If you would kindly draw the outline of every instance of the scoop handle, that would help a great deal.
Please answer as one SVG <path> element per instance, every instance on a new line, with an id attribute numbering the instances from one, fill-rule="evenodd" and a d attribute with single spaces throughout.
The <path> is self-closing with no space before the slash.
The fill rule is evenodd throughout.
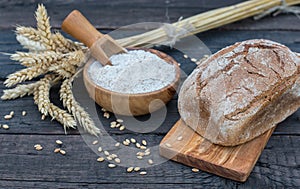
<path id="1" fill-rule="evenodd" d="M 69 34 L 86 45 L 86 46 L 91 47 L 99 38 L 103 37 L 103 34 L 98 31 L 78 10 L 73 10 L 64 20 L 62 24 L 62 30 Z"/>

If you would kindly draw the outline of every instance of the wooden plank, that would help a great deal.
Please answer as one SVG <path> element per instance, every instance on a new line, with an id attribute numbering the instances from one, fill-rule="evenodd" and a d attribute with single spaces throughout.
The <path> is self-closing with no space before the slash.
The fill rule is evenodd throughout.
<path id="1" fill-rule="evenodd" d="M 60 136 L 54 135 L 29 135 L 1 134 L 0 141 L 0 186 L 19 186 L 22 184 L 29 186 L 36 184 L 41 184 L 46 187 L 49 185 L 53 186 L 57 185 L 66 188 L 73 188 L 74 185 L 82 186 L 107 185 L 113 188 L 118 187 L 119 184 L 131 186 L 135 184 L 144 188 L 151 187 L 152 184 L 160 184 L 162 188 L 176 185 L 180 188 L 187 186 L 205 188 L 281 188 L 285 187 L 296 188 L 300 187 L 300 153 L 299 148 L 300 138 L 297 136 L 272 136 L 267 146 L 263 152 L 248 180 L 243 184 L 226 179 L 204 172 L 193 173 L 189 167 L 170 161 L 146 169 L 148 174 L 143 176 L 136 173 L 126 173 L 126 167 L 117 167 L 113 169 L 107 168 L 107 162 L 100 163 L 96 161 L 97 156 L 84 142 L 81 136 L 73 135 Z M 140 141 L 144 137 L 148 142 L 150 146 L 158 144 L 163 136 L 138 134 L 133 136 Z M 67 152 L 66 156 L 53 153 L 56 138 L 64 141 L 64 148 Z M 112 135 L 116 140 L 121 141 L 134 135 Z M 33 145 L 39 143 L 45 146 L 43 150 L 38 152 L 34 150 Z M 147 183 L 148 185 L 141 186 Z"/>
<path id="2" fill-rule="evenodd" d="M 273 40 L 286 45 L 292 50 L 296 52 L 300 52 L 300 47 L 299 45 L 300 41 L 300 37 L 299 32 L 295 31 L 262 31 L 258 32 L 252 31 L 226 31 L 212 30 L 207 32 L 201 33 L 197 35 L 211 51 L 213 53 L 217 51 L 226 46 L 231 45 L 238 41 L 242 41 L 247 39 L 262 38 Z M 14 33 L 10 30 L 0 30 L 0 51 L 3 52 L 12 53 L 16 51 L 22 51 L 22 49 L 15 39 Z M 0 80 L 4 80 L 7 75 L 18 70 L 22 68 L 19 64 L 9 59 L 9 56 L 4 55 L 0 53 L 0 67 L 1 65 L 0 74 Z M 192 71 L 195 66 L 195 64 L 188 60 L 183 57 L 182 53 L 173 50 L 164 49 L 162 50 L 177 60 L 181 64 L 181 68 L 188 74 Z M 104 33 L 110 32 L 107 30 L 100 30 Z M 196 52 L 191 52 L 194 54 L 199 54 Z"/>
<path id="3" fill-rule="evenodd" d="M 122 1 L 124 0 L 107 1 L 103 0 L 99 1 L 67 1 L 57 0 L 44 2 L 51 18 L 52 27 L 59 28 L 65 16 L 74 9 L 78 9 L 84 13 L 97 28 L 107 28 L 114 29 L 126 25 L 142 22 L 175 22 L 182 16 L 185 18 L 216 8 L 227 6 L 242 2 L 242 0 L 233 0 L 229 1 L 217 0 L 201 0 L 197 1 L 189 0 L 182 1 L 176 0 L 172 1 L 148 0 L 136 0 L 132 1 L 128 0 Z M 37 4 L 36 2 L 26 1 L 27 0 L 13 1 L 9 1 L 5 0 L 1 1 L 0 12 L 1 19 L 0 22 L 0 28 L 12 28 L 15 24 L 35 26 L 34 14 Z M 266 29 L 271 30 L 300 30 L 299 24 L 289 24 L 298 22 L 298 18 L 293 15 L 280 15 L 275 18 L 267 17 L 259 21 L 255 21 L 251 18 L 247 19 L 244 21 L 229 25 L 223 28 L 225 29 L 236 30 L 262 30 Z"/>
<path id="4" fill-rule="evenodd" d="M 233 147 L 226 147 L 214 144 L 199 135 L 189 127 L 180 119 L 172 128 L 164 138 L 160 144 L 160 154 L 165 157 L 184 164 L 227 178 L 238 181 L 245 182 L 252 170 L 255 164 L 273 132 L 275 128 L 271 129 L 264 134 L 256 138 L 249 142 Z M 178 137 L 182 137 L 182 140 L 178 140 Z"/>

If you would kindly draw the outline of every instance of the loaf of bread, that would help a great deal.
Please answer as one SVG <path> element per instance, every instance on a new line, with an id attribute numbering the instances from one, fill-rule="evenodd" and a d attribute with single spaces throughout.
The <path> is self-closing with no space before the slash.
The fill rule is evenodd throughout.
<path id="1" fill-rule="evenodd" d="M 202 62 L 191 74 L 182 85 L 179 95 L 178 107 L 181 118 L 184 122 L 202 136 L 213 143 L 225 146 L 232 146 L 244 143 L 262 134 L 276 125 L 297 110 L 300 106 L 300 77 L 299 72 L 300 58 L 287 47 L 278 43 L 272 41 L 259 39 L 254 39 L 234 44 L 219 51 Z"/>

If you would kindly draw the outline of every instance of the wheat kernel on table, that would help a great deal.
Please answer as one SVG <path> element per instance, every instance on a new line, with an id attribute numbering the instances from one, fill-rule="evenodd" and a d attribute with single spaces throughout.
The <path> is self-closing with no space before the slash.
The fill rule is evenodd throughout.
<path id="1" fill-rule="evenodd" d="M 104 112 L 103 117 L 107 118 L 108 120 L 110 118 L 110 114 L 108 112 Z"/>
<path id="2" fill-rule="evenodd" d="M 12 117 L 11 115 L 5 115 L 4 118 L 5 120 L 9 120 L 13 118 Z"/>
<path id="3" fill-rule="evenodd" d="M 146 171 L 142 171 L 138 174 L 142 175 L 146 175 L 148 173 Z"/>
<path id="4" fill-rule="evenodd" d="M 35 150 L 39 151 L 43 149 L 43 147 L 39 144 L 35 144 L 34 146 Z"/>
<path id="5" fill-rule="evenodd" d="M 123 121 L 124 120 L 120 119 L 115 120 L 119 123 L 123 123 Z"/>
<path id="6" fill-rule="evenodd" d="M 96 140 L 91 143 L 94 145 L 98 144 L 98 140 Z"/>
<path id="7" fill-rule="evenodd" d="M 148 162 L 148 164 L 152 165 L 153 164 L 153 160 L 151 159 L 149 159 Z"/>
<path id="8" fill-rule="evenodd" d="M 145 151 L 145 156 L 147 156 L 151 154 L 150 150 L 149 152 L 148 150 L 146 153 Z"/>
<path id="9" fill-rule="evenodd" d="M 55 148 L 54 151 L 54 153 L 56 153 L 60 152 L 61 149 L 59 148 Z"/>
<path id="10" fill-rule="evenodd" d="M 60 148 L 60 152 L 59 150 L 60 154 L 65 155 L 66 153 L 66 151 L 61 149 Z"/>
<path id="11" fill-rule="evenodd" d="M 145 146 L 140 146 L 140 149 L 144 150 L 148 148 Z"/>
<path id="12" fill-rule="evenodd" d="M 121 131 L 125 130 L 125 126 L 123 125 L 118 129 Z"/>
<path id="13" fill-rule="evenodd" d="M 172 148 L 172 145 L 168 143 L 165 143 L 165 144 L 168 148 Z"/>
<path id="14" fill-rule="evenodd" d="M 26 116 L 27 112 L 26 111 L 22 111 L 22 116 Z"/>
<path id="15" fill-rule="evenodd" d="M 116 167 L 116 165 L 111 163 L 112 164 L 108 164 L 109 169 L 110 168 L 112 168 Z"/>
<path id="16" fill-rule="evenodd" d="M 142 143 L 145 147 L 147 144 L 146 140 L 142 140 Z"/>
<path id="17" fill-rule="evenodd" d="M 9 128 L 10 127 L 6 124 L 3 124 L 2 127 L 3 129 L 8 130 Z"/>
<path id="18" fill-rule="evenodd" d="M 113 158 L 110 156 L 105 157 L 107 158 L 107 160 L 111 161 Z"/>
<path id="19" fill-rule="evenodd" d="M 142 146 L 138 143 L 136 143 L 136 147 L 139 148 Z"/>
<path id="20" fill-rule="evenodd" d="M 115 154 L 111 154 L 112 159 L 113 158 L 117 158 L 119 156 Z"/>
<path id="21" fill-rule="evenodd" d="M 14 111 L 11 111 L 9 115 L 14 116 Z"/>
<path id="22" fill-rule="evenodd" d="M 56 140 L 56 144 L 61 145 L 64 143 L 60 140 Z"/>
<path id="23" fill-rule="evenodd" d="M 101 108 L 101 111 L 106 112 L 107 110 L 105 108 Z"/>
<path id="24" fill-rule="evenodd" d="M 108 156 L 111 154 L 107 151 L 104 151 L 104 153 L 107 157 Z"/>
<path id="25" fill-rule="evenodd" d="M 137 159 L 143 159 L 143 156 L 137 156 Z"/>
<path id="26" fill-rule="evenodd" d="M 133 171 L 134 169 L 134 167 L 128 167 L 127 169 L 127 173 L 128 171 L 129 173 Z"/>
<path id="27" fill-rule="evenodd" d="M 195 168 L 192 168 L 192 171 L 195 172 L 199 172 L 199 169 Z"/>
<path id="28" fill-rule="evenodd" d="M 98 147 L 98 152 L 102 152 L 102 147 Z"/>
<path id="29" fill-rule="evenodd" d="M 123 141 L 123 145 L 128 146 L 130 146 L 128 145 L 130 144 L 125 141 Z"/>
<path id="30" fill-rule="evenodd" d="M 136 171 L 136 172 L 140 170 L 140 167 L 136 167 L 135 166 L 134 171 Z"/>
<path id="31" fill-rule="evenodd" d="M 183 57 L 187 59 L 188 57 L 188 55 L 184 54 Z"/>
<path id="32" fill-rule="evenodd" d="M 41 116 L 41 120 L 45 120 L 46 116 L 44 114 Z"/>
<path id="33" fill-rule="evenodd" d="M 136 140 L 133 138 L 130 139 L 131 143 L 136 143 Z"/>
<path id="34" fill-rule="evenodd" d="M 197 59 L 195 58 L 191 58 L 192 63 L 193 62 L 197 62 Z"/>
<path id="35" fill-rule="evenodd" d="M 121 160 L 119 158 L 115 158 L 114 161 L 119 164 L 120 162 L 121 164 Z"/>
<path id="36" fill-rule="evenodd" d="M 117 142 L 115 145 L 115 147 L 119 147 L 120 146 L 120 142 Z"/>
<path id="37" fill-rule="evenodd" d="M 102 162 L 106 159 L 102 157 L 98 157 L 97 160 L 98 162 Z"/>

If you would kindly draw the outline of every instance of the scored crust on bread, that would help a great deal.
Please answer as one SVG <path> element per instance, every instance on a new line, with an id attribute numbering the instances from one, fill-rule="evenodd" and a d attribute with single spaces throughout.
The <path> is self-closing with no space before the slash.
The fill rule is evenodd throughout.
<path id="1" fill-rule="evenodd" d="M 214 143 L 226 146 L 232 146 L 244 143 L 262 134 L 271 128 L 297 110 L 300 106 L 299 100 L 300 92 L 298 88 L 300 82 L 299 75 L 300 58 L 287 47 L 278 43 L 269 40 L 257 39 L 237 43 L 219 51 L 202 62 L 191 74 L 184 83 L 179 94 L 178 106 L 180 115 L 184 122 L 205 138 Z"/>

